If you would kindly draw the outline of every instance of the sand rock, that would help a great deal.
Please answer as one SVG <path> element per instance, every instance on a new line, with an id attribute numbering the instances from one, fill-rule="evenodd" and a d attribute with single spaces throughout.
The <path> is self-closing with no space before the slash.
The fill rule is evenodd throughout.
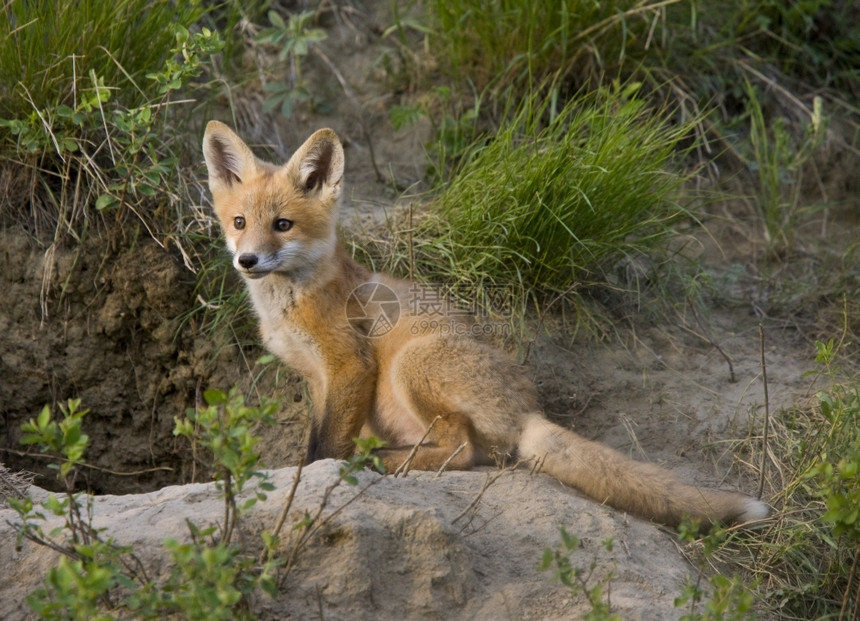
<path id="1" fill-rule="evenodd" d="M 655 526 L 624 515 L 577 496 L 547 476 L 520 471 L 504 473 L 484 490 L 484 486 L 499 470 L 443 473 L 413 473 L 401 478 L 360 472 L 358 486 L 338 485 L 329 496 L 321 518 L 329 521 L 299 554 L 298 561 L 277 598 L 258 597 L 253 606 L 260 619 L 317 619 L 321 609 L 326 620 L 365 618 L 383 619 L 572 619 L 590 610 L 584 597 L 574 597 L 547 572 L 536 571 L 544 548 L 557 545 L 561 525 L 583 542 L 572 558 L 575 565 L 585 567 L 596 561 L 595 578 L 614 572 L 611 584 L 611 610 L 626 619 L 669 619 L 681 616 L 672 603 L 693 570 L 679 552 L 672 535 Z M 165 538 L 188 539 L 187 519 L 202 527 L 222 520 L 223 503 L 212 483 L 168 487 L 149 494 L 95 497 L 94 524 L 121 544 L 131 544 L 155 577 L 169 572 L 169 556 L 162 545 Z M 15 551 L 17 514 L 5 509 L 0 515 L 0 619 L 26 618 L 25 595 L 38 585 L 47 568 L 56 561 L 56 553 L 27 541 Z M 320 506 L 327 488 L 338 480 L 338 462 L 327 460 L 305 467 L 285 529 Z M 296 468 L 286 468 L 269 473 L 276 488 L 245 517 L 242 536 L 253 543 L 261 529 L 271 530 L 286 499 Z M 613 536 L 615 549 L 608 553 L 600 542 Z M 51 521 L 45 531 L 61 522 Z"/>

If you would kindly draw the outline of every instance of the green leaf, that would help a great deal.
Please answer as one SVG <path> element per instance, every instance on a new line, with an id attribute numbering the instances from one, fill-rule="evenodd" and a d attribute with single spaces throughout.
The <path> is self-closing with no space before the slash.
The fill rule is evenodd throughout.
<path id="1" fill-rule="evenodd" d="M 281 16 L 275 11 L 271 10 L 268 14 L 269 21 L 277 28 L 282 30 L 286 29 L 286 24 Z"/>
<path id="2" fill-rule="evenodd" d="M 61 151 L 72 153 L 76 152 L 78 149 L 78 144 L 76 140 L 71 137 L 63 137 L 59 142 L 59 146 Z"/>
<path id="3" fill-rule="evenodd" d="M 217 389 L 209 389 L 204 392 L 204 398 L 207 404 L 212 405 L 222 405 L 227 403 L 227 398 L 226 394 L 222 391 Z"/>
<path id="4" fill-rule="evenodd" d="M 82 437 L 81 430 L 79 425 L 73 425 L 65 429 L 64 438 L 66 445 L 70 447 L 79 443 Z"/>
<path id="5" fill-rule="evenodd" d="M 174 28 L 176 38 L 177 42 L 181 43 L 185 43 L 189 38 L 189 32 L 187 28 L 180 24 L 176 24 Z"/>
<path id="6" fill-rule="evenodd" d="M 577 548 L 579 544 L 579 540 L 577 536 L 569 534 L 563 527 L 560 527 L 560 535 L 562 539 L 563 544 L 568 551 L 573 550 Z"/>
<path id="7" fill-rule="evenodd" d="M 276 548 L 279 542 L 279 538 L 272 534 L 265 531 L 262 531 L 260 535 L 267 549 L 272 549 Z"/>
<path id="8" fill-rule="evenodd" d="M 70 107 L 62 104 L 57 106 L 54 110 L 55 114 L 60 117 L 65 118 L 71 118 L 74 114 L 74 110 Z"/>
<path id="9" fill-rule="evenodd" d="M 95 206 L 97 210 L 102 211 L 110 208 L 114 206 L 118 203 L 118 199 L 114 196 L 110 194 L 101 194 L 96 201 Z"/>
<path id="10" fill-rule="evenodd" d="M 551 567 L 554 556 L 553 550 L 549 548 L 545 548 L 543 553 L 541 562 L 538 568 L 539 571 L 546 571 Z"/>
<path id="11" fill-rule="evenodd" d="M 45 428 L 50 421 L 51 415 L 50 407 L 46 404 L 38 416 L 37 420 L 37 424 L 39 428 Z"/>

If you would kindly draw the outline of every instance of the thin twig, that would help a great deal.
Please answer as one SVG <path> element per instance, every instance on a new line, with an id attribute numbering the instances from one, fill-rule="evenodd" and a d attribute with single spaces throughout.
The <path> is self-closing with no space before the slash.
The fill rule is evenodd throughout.
<path id="1" fill-rule="evenodd" d="M 402 474 L 404 475 L 408 473 L 409 467 L 420 447 L 426 439 L 437 422 L 441 420 L 441 416 L 436 416 L 429 426 L 419 442 L 415 444 L 407 457 L 394 472 L 392 476 L 397 477 Z"/>
<path id="2" fill-rule="evenodd" d="M 282 564 L 282 572 L 278 581 L 279 587 L 284 584 L 296 561 L 299 552 L 313 536 L 334 519 L 339 514 L 360 497 L 371 487 L 383 480 L 385 478 L 381 476 L 371 481 L 351 497 L 347 501 L 324 518 L 320 518 L 328 503 L 329 498 L 334 490 L 342 483 L 343 479 L 339 478 L 326 489 L 321 502 L 314 515 L 310 516 L 304 531 L 299 535 L 297 540 L 291 546 L 289 554 Z"/>
<path id="3" fill-rule="evenodd" d="M 858 559 L 860 556 L 860 551 L 855 550 L 854 558 L 846 585 L 838 620 L 856 618 L 857 607 L 860 606 L 860 581 L 858 581 L 857 592 L 858 596 L 854 604 L 854 616 L 849 616 L 848 611 L 850 599 L 851 586 L 857 573 Z"/>
<path id="4" fill-rule="evenodd" d="M 762 497 L 765 479 L 768 448 L 769 424 L 769 406 L 768 385 L 766 371 L 765 348 L 765 340 L 763 326 L 759 323 L 761 363 L 761 366 L 764 390 L 764 402 L 765 412 L 764 427 L 762 443 L 762 452 L 761 475 L 757 498 L 760 500 Z"/>
<path id="5" fill-rule="evenodd" d="M 298 464 L 297 470 L 283 508 L 276 522 L 275 527 L 272 533 L 273 537 L 277 538 L 287 517 L 293 502 L 301 476 L 304 464 L 304 458 L 301 458 Z M 272 550 L 264 550 L 260 556 L 260 564 L 266 559 L 272 561 Z"/>
<path id="6" fill-rule="evenodd" d="M 315 47 L 313 51 L 330 69 L 341 86 L 345 94 L 359 112 L 358 119 L 362 135 L 367 144 L 369 152 L 372 167 L 375 173 L 378 182 L 385 183 L 386 179 L 380 170 L 377 163 L 370 133 L 361 117 L 360 112 L 363 109 L 354 92 L 343 75 L 336 66 L 325 53 Z M 392 184 L 397 187 L 396 181 L 392 178 Z"/>
<path id="7" fill-rule="evenodd" d="M 229 471 L 225 471 L 224 491 L 225 496 L 224 519 L 225 524 L 223 530 L 222 542 L 226 544 L 230 543 L 236 519 L 235 514 L 237 510 L 236 505 L 236 501 L 234 493 L 232 477 Z"/>
<path id="8" fill-rule="evenodd" d="M 434 478 L 438 478 L 444 471 L 451 461 L 468 446 L 468 442 L 465 442 L 452 452 L 452 453 L 446 460 L 435 474 Z"/>
<path id="9" fill-rule="evenodd" d="M 155 467 L 132 471 L 117 471 L 87 463 L 77 463 L 78 467 L 118 476 L 137 476 L 159 471 L 163 471 L 174 472 L 173 467 L 163 466 Z M 32 453 L 15 449 L 5 448 L 2 451 L 15 455 L 34 459 L 57 460 L 55 456 L 48 454 Z"/>
<path id="10" fill-rule="evenodd" d="M 334 63 L 329 58 L 326 54 L 316 47 L 312 48 L 316 55 L 324 62 L 332 72 L 339 83 L 345 94 L 356 106 L 360 108 L 360 104 L 354 92 L 345 78 Z"/>
<path id="11" fill-rule="evenodd" d="M 704 334 L 705 339 L 719 352 L 726 361 L 729 367 L 730 375 L 730 382 L 735 383 L 736 379 L 731 359 L 719 345 L 711 336 L 696 312 L 695 306 L 691 298 L 687 297 L 687 302 L 692 314 L 698 325 Z"/>
<path id="12" fill-rule="evenodd" d="M 530 471 L 530 475 L 533 475 L 541 473 L 543 465 L 546 459 L 547 455 L 545 454 L 542 456 L 531 460 L 532 464 Z"/>
<path id="13" fill-rule="evenodd" d="M 80 560 L 81 556 L 72 548 L 62 546 L 48 539 L 43 538 L 39 536 L 25 525 L 17 524 L 5 519 L 7 525 L 16 530 L 24 527 L 23 537 L 32 542 L 53 550 L 74 560 Z"/>
<path id="14" fill-rule="evenodd" d="M 452 521 L 452 525 L 457 522 L 474 509 L 481 499 L 488 488 L 503 475 L 509 472 L 512 472 L 521 466 L 522 461 L 517 461 L 516 463 L 501 470 L 496 473 L 489 473 L 482 488 L 476 496 L 466 508 Z M 468 523 L 463 526 L 464 530 L 468 525 Z M 472 521 L 470 518 L 469 523 Z"/>

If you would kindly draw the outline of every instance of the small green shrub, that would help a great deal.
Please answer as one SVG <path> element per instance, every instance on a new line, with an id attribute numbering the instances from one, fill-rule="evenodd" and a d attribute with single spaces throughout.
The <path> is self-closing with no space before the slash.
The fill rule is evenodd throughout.
<path id="1" fill-rule="evenodd" d="M 73 489 L 76 470 L 83 462 L 83 458 L 90 438 L 82 432 L 82 421 L 88 410 L 80 408 L 80 399 L 73 399 L 59 406 L 63 417 L 59 422 L 53 420 L 50 408 L 46 405 L 37 417 L 23 424 L 21 441 L 22 445 L 37 445 L 41 452 L 51 452 L 60 463 L 51 464 L 51 467 L 58 470 L 58 478 L 70 493 Z"/>
<path id="2" fill-rule="evenodd" d="M 272 489 L 266 474 L 258 470 L 258 455 L 254 449 L 258 439 L 250 433 L 251 424 L 269 421 L 276 404 L 266 404 L 260 408 L 249 407 L 234 389 L 228 394 L 207 390 L 208 407 L 199 412 L 189 411 L 189 419 L 177 421 L 177 434 L 190 437 L 201 451 L 209 451 L 225 502 L 224 524 L 200 527 L 189 521 L 190 542 L 164 541 L 174 563 L 170 575 L 161 582 L 152 581 L 131 547 L 121 546 L 92 525 L 92 496 L 74 491 L 75 471 L 83 465 L 88 438 L 82 431 L 82 422 L 88 411 L 80 409 L 80 401 L 71 400 L 61 408 L 62 418 L 54 421 L 48 408 L 23 425 L 23 441 L 58 457 L 58 477 L 67 491 L 63 497 L 52 495 L 37 507 L 29 497 L 7 499 L 22 520 L 18 536 L 62 553 L 57 565 L 48 571 L 43 585 L 28 597 L 28 605 L 41 619 L 114 619 L 131 613 L 140 618 L 158 618 L 178 614 L 187 619 L 251 618 L 245 598 L 259 588 L 271 594 L 275 592 L 276 540 L 263 536 L 261 545 L 267 551 L 266 560 L 258 562 L 246 545 L 233 545 L 230 540 L 241 516 Z M 63 518 L 65 525 L 46 534 L 42 527 L 47 515 Z M 259 481 L 251 497 L 240 503 L 238 498 L 251 480 Z"/>
<path id="3" fill-rule="evenodd" d="M 598 565 L 596 555 L 590 562 L 587 568 L 573 563 L 571 557 L 580 547 L 580 541 L 578 537 L 567 532 L 564 527 L 559 527 L 561 545 L 555 549 L 545 548 L 538 571 L 552 570 L 554 578 L 568 588 L 573 597 L 585 596 L 591 608 L 582 618 L 587 621 L 619 621 L 622 617 L 611 614 L 611 582 L 614 577 L 614 568 L 601 575 L 594 576 Z M 601 543 L 607 552 L 612 553 L 614 543 L 611 537 Z"/>
<path id="4" fill-rule="evenodd" d="M 710 597 L 697 583 L 688 583 L 682 593 L 675 601 L 675 607 L 682 608 L 688 605 L 692 611 L 681 616 L 679 621 L 738 621 L 757 618 L 754 609 L 754 594 L 744 583 L 742 579 L 736 575 L 730 578 L 719 573 L 714 575 L 708 580 L 710 587 Z M 704 606 L 704 612 L 698 609 Z"/>
<path id="5" fill-rule="evenodd" d="M 97 545 L 92 556 L 86 560 L 73 560 L 65 556 L 60 558 L 56 566 L 49 569 L 44 586 L 28 596 L 27 603 L 40 619 L 74 619 L 82 621 L 93 619 L 101 621 L 116 618 L 105 611 L 115 606 L 109 595 L 112 589 L 116 589 L 121 584 L 122 568 L 118 563 L 109 561 L 101 554 L 96 554 Z"/>
<path id="6" fill-rule="evenodd" d="M 750 124 L 749 135 L 749 154 L 743 152 L 748 149 L 738 149 L 750 170 L 758 180 L 757 204 L 765 225 L 765 236 L 772 252 L 783 253 L 792 250 L 803 207 L 801 194 L 803 167 L 814 155 L 825 136 L 825 122 L 821 110 L 821 98 L 815 97 L 813 113 L 800 139 L 795 139 L 791 134 L 784 119 L 780 117 L 768 123 L 754 87 L 747 81 L 747 112 Z"/>
<path id="7" fill-rule="evenodd" d="M 203 621 L 213 620 L 254 619 L 244 598 L 253 592 L 258 585 L 265 588 L 270 595 L 274 590 L 273 582 L 266 576 L 262 581 L 252 556 L 243 553 L 242 549 L 222 542 L 210 543 L 205 539 L 214 535 L 217 528 L 211 527 L 201 530 L 190 522 L 191 542 L 180 542 L 174 539 L 165 539 L 164 546 L 169 551 L 174 567 L 166 583 L 159 587 L 156 610 L 181 611 L 181 618 Z M 141 599 L 141 607 L 148 605 L 147 599 Z"/>
<path id="8" fill-rule="evenodd" d="M 92 526 L 92 498 L 74 490 L 77 470 L 85 465 L 84 456 L 88 443 L 88 436 L 82 432 L 82 423 L 89 410 L 80 409 L 80 400 L 73 399 L 60 407 L 62 417 L 55 421 L 47 405 L 37 417 L 22 425 L 22 444 L 35 446 L 56 458 L 57 477 L 65 491 L 62 496 L 51 495 L 37 507 L 29 497 L 8 499 L 10 505 L 19 515 L 21 522 L 18 535 L 19 543 L 24 539 L 52 548 L 62 554 L 56 566 L 50 569 L 42 586 L 28 596 L 27 603 L 40 619 L 113 619 L 107 612 L 118 605 L 126 589 L 146 580 L 129 548 L 116 545 L 112 538 L 105 539 L 101 530 Z M 47 515 L 64 518 L 64 526 L 46 533 L 42 527 Z"/>
<path id="9" fill-rule="evenodd" d="M 700 523 L 684 522 L 679 527 L 679 537 L 685 543 L 698 545 L 701 553 L 698 564 L 698 569 L 695 582 L 688 577 L 684 588 L 674 602 L 675 607 L 679 609 L 687 608 L 688 612 L 680 617 L 681 621 L 738 621 L 755 618 L 755 591 L 737 573 L 730 577 L 716 572 L 707 579 L 708 587 L 703 587 L 707 562 L 726 541 L 728 533 L 718 526 L 699 539 Z"/>
<path id="10" fill-rule="evenodd" d="M 221 538 L 224 543 L 229 543 L 240 517 L 259 501 L 266 499 L 265 491 L 273 489 L 266 473 L 257 469 L 260 455 L 254 448 L 260 439 L 251 434 L 252 427 L 258 423 L 271 425 L 278 406 L 276 401 L 266 401 L 259 408 L 246 405 L 243 397 L 235 387 L 227 394 L 218 390 L 208 390 L 204 394 L 208 408 L 196 410 L 189 410 L 185 419 L 177 418 L 174 435 L 187 437 L 191 442 L 195 460 L 200 460 L 204 451 L 212 458 L 209 467 L 214 473 L 216 484 L 225 496 L 225 522 L 222 526 Z M 244 490 L 246 483 L 257 479 L 257 488 L 253 496 L 240 505 L 237 498 Z"/>
<path id="11" fill-rule="evenodd" d="M 286 22 L 277 11 L 271 10 L 268 15 L 271 27 L 261 31 L 256 39 L 257 43 L 268 45 L 276 49 L 279 60 L 287 63 L 286 80 L 279 80 L 266 84 L 264 88 L 268 95 L 263 105 L 263 113 L 269 112 L 277 108 L 283 116 L 289 118 L 297 104 L 312 101 L 312 95 L 302 74 L 302 61 L 309 52 L 312 45 L 325 39 L 327 35 L 324 30 L 309 27 L 316 14 L 313 10 L 290 15 Z"/>

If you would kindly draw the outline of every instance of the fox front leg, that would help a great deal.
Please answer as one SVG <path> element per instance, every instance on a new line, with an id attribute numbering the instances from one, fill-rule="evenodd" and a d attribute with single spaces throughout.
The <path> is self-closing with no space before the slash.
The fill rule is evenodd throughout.
<path id="1" fill-rule="evenodd" d="M 347 459 L 355 452 L 354 438 L 358 437 L 362 427 L 371 414 L 376 384 L 375 373 L 365 365 L 353 365 L 352 369 L 341 367 L 330 374 L 331 380 L 328 384 L 319 404 L 314 406 L 314 413 L 308 445 L 307 458 L 308 463 L 324 458 Z"/>

